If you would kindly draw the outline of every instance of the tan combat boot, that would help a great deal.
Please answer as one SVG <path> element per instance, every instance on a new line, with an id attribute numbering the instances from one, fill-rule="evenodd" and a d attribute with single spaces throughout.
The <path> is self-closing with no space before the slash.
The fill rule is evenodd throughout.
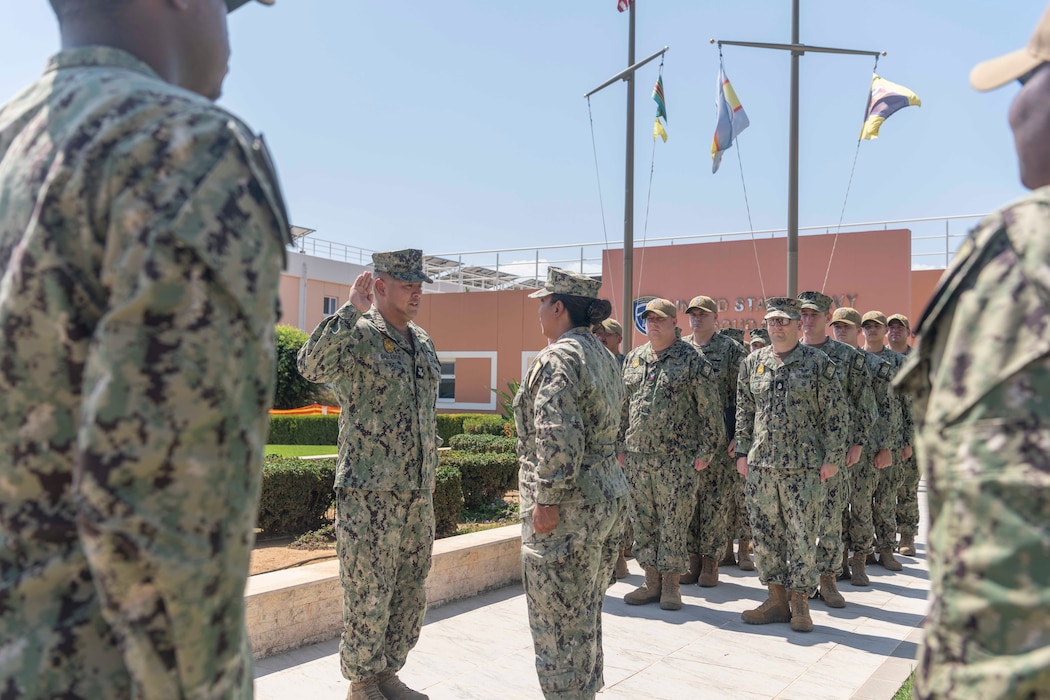
<path id="1" fill-rule="evenodd" d="M 386 670 L 377 675 L 378 683 L 378 687 L 381 692 L 383 698 L 387 700 L 429 700 L 428 696 L 410 688 L 401 681 L 393 670 Z"/>
<path id="2" fill-rule="evenodd" d="M 844 608 L 846 604 L 844 598 L 837 589 L 836 582 L 836 577 L 834 573 L 828 573 L 820 575 L 819 592 L 821 597 L 829 607 L 836 608 Z"/>
<path id="3" fill-rule="evenodd" d="M 791 611 L 789 606 L 787 590 L 783 585 L 775 584 L 768 584 L 768 598 L 757 608 L 752 610 L 744 611 L 741 616 L 744 623 L 757 625 L 791 621 Z"/>
<path id="4" fill-rule="evenodd" d="M 903 534 L 902 533 L 899 548 L 899 553 L 905 556 L 913 557 L 916 555 L 915 542 L 915 535 Z"/>
<path id="5" fill-rule="evenodd" d="M 683 607 L 679 583 L 680 574 L 674 573 L 662 574 L 662 582 L 660 600 L 660 608 L 666 610 L 679 610 Z"/>
<path id="6" fill-rule="evenodd" d="M 646 579 L 644 583 L 638 588 L 624 596 L 624 601 L 630 605 L 640 605 L 658 601 L 661 597 L 661 582 L 660 575 L 655 568 L 645 568 Z"/>
<path id="7" fill-rule="evenodd" d="M 885 568 L 890 571 L 902 571 L 903 568 L 901 563 L 897 561 L 894 557 L 892 548 L 885 547 L 880 549 L 879 556 L 879 563 Z"/>
<path id="8" fill-rule="evenodd" d="M 378 685 L 379 676 L 373 676 L 362 680 L 351 682 L 351 686 L 345 700 L 387 700 Z"/>
<path id="9" fill-rule="evenodd" d="M 842 559 L 842 573 L 839 574 L 838 579 L 841 580 L 848 580 L 851 578 L 850 561 L 848 549 L 843 550 Z"/>
<path id="10" fill-rule="evenodd" d="M 698 555 L 690 554 L 688 559 L 689 569 L 688 573 L 680 576 L 680 583 L 685 584 L 694 584 L 697 582 L 700 572 L 700 558 Z"/>
<path id="11" fill-rule="evenodd" d="M 855 552 L 851 562 L 851 583 L 855 586 L 866 586 L 871 585 L 866 571 L 866 555 L 860 554 Z"/>
<path id="12" fill-rule="evenodd" d="M 623 549 L 621 549 L 614 568 L 614 575 L 615 579 L 624 579 L 629 573 L 627 564 Z"/>
<path id="13" fill-rule="evenodd" d="M 791 613 L 790 622 L 791 629 L 798 632 L 811 632 L 814 628 L 810 613 L 808 601 L 808 596 L 805 592 L 791 591 L 790 608 Z"/>
<path id="14" fill-rule="evenodd" d="M 750 540 L 746 539 L 740 539 L 738 547 L 738 564 L 740 569 L 744 571 L 755 571 L 755 565 L 753 561 L 749 556 Z"/>
<path id="15" fill-rule="evenodd" d="M 720 563 L 721 566 L 729 566 L 734 565 L 737 563 L 733 553 L 733 541 L 731 538 L 727 544 L 726 550 Z"/>
<path id="16" fill-rule="evenodd" d="M 703 587 L 712 587 L 717 586 L 719 572 L 718 567 L 718 563 L 712 558 L 705 556 L 701 558 L 701 571 L 698 580 L 698 584 Z"/>

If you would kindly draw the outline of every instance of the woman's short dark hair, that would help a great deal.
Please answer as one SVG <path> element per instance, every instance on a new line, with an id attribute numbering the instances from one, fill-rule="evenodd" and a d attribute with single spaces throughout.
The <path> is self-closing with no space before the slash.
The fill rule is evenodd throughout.
<path id="1" fill-rule="evenodd" d="M 562 302 L 574 327 L 584 326 L 592 327 L 610 317 L 612 310 L 612 304 L 607 300 L 573 295 L 553 294 L 549 303 L 553 304 L 558 301 Z"/>

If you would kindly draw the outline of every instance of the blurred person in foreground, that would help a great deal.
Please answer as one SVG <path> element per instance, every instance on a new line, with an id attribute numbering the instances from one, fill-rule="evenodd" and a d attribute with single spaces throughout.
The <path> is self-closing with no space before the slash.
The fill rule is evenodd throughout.
<path id="1" fill-rule="evenodd" d="M 916 341 L 895 383 L 914 396 L 919 466 L 927 481 L 930 519 L 928 550 L 932 600 L 916 675 L 917 698 L 1050 698 L 1050 440 L 1050 165 L 1050 6 L 1046 7 L 1026 48 L 974 67 L 969 79 L 976 89 L 989 90 L 1017 80 L 1022 84 L 1008 112 L 1023 183 L 1034 192 L 988 216 L 970 235 L 943 276 L 915 331 Z"/>
<path id="2" fill-rule="evenodd" d="M 550 343 L 533 360 L 514 400 L 514 416 L 518 439 L 523 578 L 540 685 L 545 698 L 590 699 L 604 686 L 601 623 L 602 603 L 619 552 L 627 508 L 627 482 L 616 457 L 616 440 L 624 391 L 618 362 L 590 329 L 609 317 L 611 302 L 597 298 L 600 281 L 551 266 L 545 287 L 529 295 L 540 300 L 538 313 L 541 330 Z"/>
<path id="3" fill-rule="evenodd" d="M 220 0 L 51 0 L 61 30 L 62 50 L 48 61 L 43 77 L 0 108 L 0 431 L 0 696 L 38 698 L 246 698 L 252 696 L 252 658 L 245 626 L 244 602 L 275 374 L 274 325 L 278 319 L 278 287 L 290 230 L 277 178 L 262 141 L 235 117 L 215 104 L 228 68 L 227 4 Z"/>

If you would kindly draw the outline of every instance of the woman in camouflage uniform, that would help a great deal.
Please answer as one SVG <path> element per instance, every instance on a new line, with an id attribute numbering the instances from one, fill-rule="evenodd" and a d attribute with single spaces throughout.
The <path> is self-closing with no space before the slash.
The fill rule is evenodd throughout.
<path id="1" fill-rule="evenodd" d="M 520 470 L 523 576 L 540 685 L 546 698 L 592 698 L 604 685 L 601 640 L 602 601 L 617 558 L 627 509 L 627 483 L 615 454 L 623 387 L 618 364 L 590 329 L 610 315 L 611 303 L 596 298 L 600 281 L 551 267 L 545 287 L 529 296 L 540 299 L 539 321 L 549 344 L 533 361 L 514 400 Z"/>

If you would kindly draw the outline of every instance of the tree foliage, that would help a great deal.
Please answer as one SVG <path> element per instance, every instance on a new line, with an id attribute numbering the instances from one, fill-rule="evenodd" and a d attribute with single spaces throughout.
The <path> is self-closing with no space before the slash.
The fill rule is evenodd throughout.
<path id="1" fill-rule="evenodd" d="M 303 377 L 299 372 L 296 364 L 298 352 L 309 337 L 305 332 L 295 327 L 287 325 L 277 325 L 276 330 L 277 360 L 276 365 L 276 384 L 273 409 L 289 409 L 298 408 L 315 403 L 333 405 L 331 391 L 322 385 L 314 384 Z"/>

